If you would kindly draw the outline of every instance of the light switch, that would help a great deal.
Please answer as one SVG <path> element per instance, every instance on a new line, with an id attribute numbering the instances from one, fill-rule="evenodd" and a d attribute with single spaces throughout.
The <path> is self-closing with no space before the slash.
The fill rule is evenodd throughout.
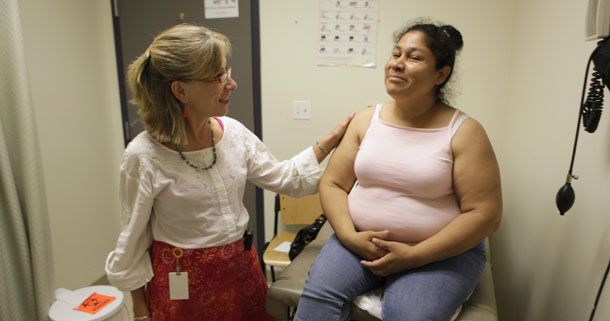
<path id="1" fill-rule="evenodd" d="M 293 119 L 309 120 L 311 117 L 310 111 L 311 109 L 311 103 L 310 101 L 298 100 L 294 100 L 293 103 Z"/>

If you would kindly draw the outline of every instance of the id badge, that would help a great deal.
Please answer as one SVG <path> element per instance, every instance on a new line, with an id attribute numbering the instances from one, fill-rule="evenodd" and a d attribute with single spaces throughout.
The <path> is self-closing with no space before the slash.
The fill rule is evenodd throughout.
<path id="1" fill-rule="evenodd" d="M 188 272 L 179 272 L 181 273 L 173 272 L 169 272 L 169 282 L 170 300 L 189 300 L 188 279 Z"/>

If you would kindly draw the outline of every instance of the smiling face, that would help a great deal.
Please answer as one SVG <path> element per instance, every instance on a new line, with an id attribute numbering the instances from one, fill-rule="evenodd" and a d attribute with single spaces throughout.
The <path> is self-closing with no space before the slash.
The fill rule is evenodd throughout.
<path id="1" fill-rule="evenodd" d="M 230 102 L 230 98 L 231 92 L 237 88 L 237 84 L 231 77 L 227 75 L 225 84 L 221 83 L 220 78 L 226 71 L 226 59 L 224 59 L 222 70 L 218 75 L 210 79 L 202 80 L 181 81 L 182 91 L 182 95 L 175 95 L 181 101 L 182 101 L 188 114 L 198 114 L 205 118 L 215 116 L 224 116 L 228 111 L 228 106 Z"/>
<path id="2" fill-rule="evenodd" d="M 418 31 L 413 31 L 405 34 L 396 44 L 393 50 L 390 58 L 385 65 L 385 80 L 386 90 L 392 98 L 397 99 L 411 97 L 422 97 L 434 98 L 435 94 L 436 86 L 444 82 L 451 69 L 447 66 L 443 67 L 437 70 L 435 66 L 436 63 L 434 55 L 427 46 L 425 40 L 424 35 Z"/>

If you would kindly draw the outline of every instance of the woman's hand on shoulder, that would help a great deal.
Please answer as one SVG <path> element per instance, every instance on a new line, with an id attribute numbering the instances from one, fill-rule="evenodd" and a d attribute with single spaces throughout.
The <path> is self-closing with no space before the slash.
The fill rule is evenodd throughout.
<path id="1" fill-rule="evenodd" d="M 321 163 L 328 155 L 339 143 L 343 137 L 350 123 L 354 117 L 355 113 L 352 113 L 349 115 L 338 124 L 336 126 L 330 133 L 323 138 L 317 141 L 315 145 L 313 146 L 315 155 L 317 159 L 318 163 Z"/>
<path id="2" fill-rule="evenodd" d="M 354 112 L 349 115 L 336 125 L 336 127 L 327 135 L 323 138 L 318 141 L 327 152 L 333 149 L 338 146 L 345 134 L 349 127 L 361 127 L 364 125 L 366 125 L 368 129 L 368 124 L 374 111 L 374 107 L 368 107 L 358 112 Z"/>
<path id="3" fill-rule="evenodd" d="M 353 112 L 336 125 L 336 127 L 327 135 L 323 138 L 317 141 L 317 147 L 323 152 L 325 156 L 333 149 L 337 146 L 343 137 L 350 123 L 356 114 Z"/>
<path id="4" fill-rule="evenodd" d="M 340 238 L 343 244 L 350 250 L 360 256 L 368 260 L 376 260 L 387 254 L 387 251 L 380 248 L 375 245 L 372 240 L 375 239 L 385 239 L 388 235 L 389 231 L 367 231 L 351 233 Z"/>
<path id="5" fill-rule="evenodd" d="M 337 124 L 335 128 L 331 131 L 329 135 L 331 137 L 331 141 L 332 147 L 330 148 L 334 148 L 337 146 L 344 135 L 348 127 L 348 126 L 354 117 L 355 116 L 355 112 L 350 113 L 347 117 Z"/>
<path id="6" fill-rule="evenodd" d="M 359 143 L 368 129 L 375 111 L 375 106 L 370 106 L 356 113 L 353 120 L 350 125 L 358 139 L 358 143 Z"/>
<path id="7" fill-rule="evenodd" d="M 348 127 L 355 127 L 359 133 L 364 134 L 362 130 L 364 126 L 364 132 L 368 127 L 368 125 L 374 112 L 375 108 L 374 106 L 370 106 L 366 108 L 355 113 L 350 114 L 349 116 L 338 124 L 329 135 L 331 138 L 331 142 L 334 142 L 333 148 L 337 146 L 347 131 Z"/>

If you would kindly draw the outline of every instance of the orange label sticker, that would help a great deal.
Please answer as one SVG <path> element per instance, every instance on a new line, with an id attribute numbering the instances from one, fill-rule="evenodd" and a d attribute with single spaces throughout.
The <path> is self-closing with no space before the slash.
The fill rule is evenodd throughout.
<path id="1" fill-rule="evenodd" d="M 92 314 L 96 314 L 106 306 L 112 302 L 116 299 L 115 297 L 107 296 L 95 293 L 94 293 L 86 299 L 79 307 L 74 309 L 75 310 Z"/>

